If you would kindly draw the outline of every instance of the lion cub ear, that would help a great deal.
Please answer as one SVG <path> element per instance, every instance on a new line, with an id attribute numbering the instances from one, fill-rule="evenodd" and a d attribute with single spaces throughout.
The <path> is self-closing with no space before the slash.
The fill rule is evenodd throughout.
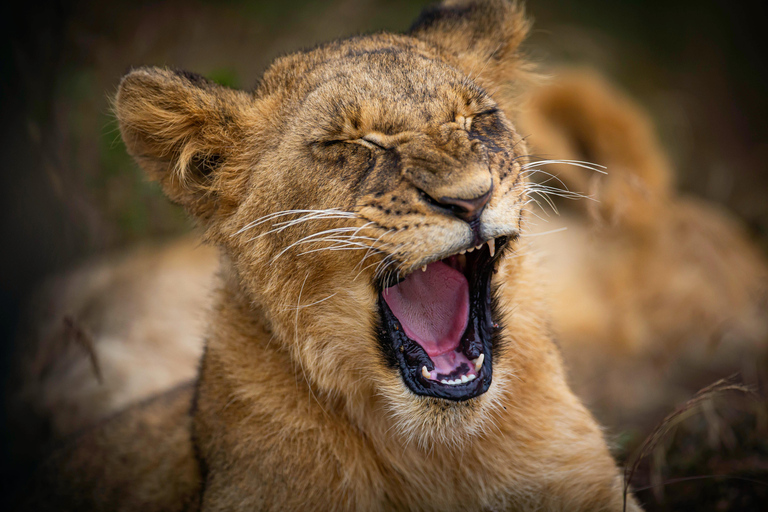
<path id="1" fill-rule="evenodd" d="M 468 76 L 488 91 L 495 91 L 501 86 L 519 86 L 530 81 L 534 76 L 532 68 L 520 55 L 519 47 L 528 35 L 531 24 L 525 16 L 524 9 L 518 2 L 505 0 L 447 0 L 438 5 L 426 8 L 409 30 L 409 34 L 437 46 Z"/>
<path id="2" fill-rule="evenodd" d="M 231 195 L 243 188 L 232 185 L 231 180 L 245 179 L 231 160 L 234 156 L 234 148 L 242 147 L 255 102 L 253 96 L 245 92 L 232 90 L 213 83 L 200 76 L 186 72 L 157 68 L 140 68 L 130 72 L 121 81 L 114 105 L 122 136 L 129 152 L 152 178 L 158 181 L 168 197 L 183 206 L 195 217 L 206 220 L 236 203 L 237 199 Z"/>

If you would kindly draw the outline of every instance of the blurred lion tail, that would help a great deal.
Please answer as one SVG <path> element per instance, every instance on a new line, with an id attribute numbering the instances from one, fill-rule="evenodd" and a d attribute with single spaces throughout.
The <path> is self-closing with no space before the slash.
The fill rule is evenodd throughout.
<path id="1" fill-rule="evenodd" d="M 648 114 L 638 105 L 595 72 L 586 70 L 569 70 L 561 73 L 551 82 L 532 91 L 520 121 L 537 158 L 548 160 L 554 159 L 587 162 L 605 167 L 606 175 L 572 165 L 558 164 L 546 171 L 556 175 L 568 189 L 588 195 L 594 200 L 581 202 L 594 220 L 600 223 L 641 229 L 652 226 L 662 213 L 661 209 L 672 192 L 672 173 L 668 159 L 657 137 Z"/>

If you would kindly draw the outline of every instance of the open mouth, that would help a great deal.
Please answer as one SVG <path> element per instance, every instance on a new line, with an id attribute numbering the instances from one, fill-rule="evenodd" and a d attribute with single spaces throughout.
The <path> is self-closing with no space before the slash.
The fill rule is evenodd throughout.
<path id="1" fill-rule="evenodd" d="M 423 266 L 396 284 L 384 283 L 378 300 L 382 322 L 381 334 L 382 344 L 388 357 L 399 366 L 404 382 L 416 394 L 459 401 L 478 396 L 487 390 L 492 380 L 493 336 L 496 329 L 492 316 L 491 278 L 494 268 L 507 241 L 507 237 L 502 236 L 481 245 Z"/>

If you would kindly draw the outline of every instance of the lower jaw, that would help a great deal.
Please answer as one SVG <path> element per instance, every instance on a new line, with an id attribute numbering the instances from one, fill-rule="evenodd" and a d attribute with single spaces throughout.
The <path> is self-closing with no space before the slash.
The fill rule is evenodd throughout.
<path id="1" fill-rule="evenodd" d="M 487 391 L 492 381 L 493 357 L 492 343 L 493 329 L 490 307 L 490 290 L 475 290 L 470 296 L 471 303 L 469 323 L 456 350 L 465 355 L 467 359 L 474 363 L 480 360 L 481 365 L 474 371 L 475 377 L 467 382 L 458 384 L 446 384 L 436 380 L 425 378 L 423 372 L 425 367 L 429 371 L 434 369 L 434 363 L 420 346 L 406 336 L 404 330 L 380 294 L 379 305 L 382 325 L 379 330 L 381 344 L 388 362 L 399 369 L 402 378 L 407 388 L 417 395 L 455 401 L 463 401 L 478 397 Z"/>
<path id="2" fill-rule="evenodd" d="M 495 239 L 496 252 L 488 244 L 468 251 L 463 260 L 440 260 L 452 266 L 457 263 L 467 280 L 469 308 L 467 325 L 458 343 L 451 353 L 455 355 L 453 362 L 474 364 L 480 360 L 476 367 L 468 371 L 459 369 L 457 364 L 440 364 L 440 370 L 452 369 L 448 384 L 441 382 L 442 378 L 423 346 L 407 336 L 400 322 L 388 305 L 382 291 L 378 295 L 380 324 L 378 329 L 380 346 L 386 361 L 390 367 L 398 369 L 405 385 L 412 392 L 417 395 L 459 402 L 476 398 L 488 390 L 492 381 L 494 359 L 500 346 L 500 329 L 493 319 L 498 313 L 491 286 L 492 277 L 507 246 L 508 238 L 503 236 Z M 474 375 L 474 379 L 463 382 L 450 379 Z M 381 289 L 390 289 L 387 285 L 385 280 Z"/>

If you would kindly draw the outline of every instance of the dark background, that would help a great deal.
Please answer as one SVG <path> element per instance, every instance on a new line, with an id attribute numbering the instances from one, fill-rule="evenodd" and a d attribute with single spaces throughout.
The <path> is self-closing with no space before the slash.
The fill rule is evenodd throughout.
<path id="1" fill-rule="evenodd" d="M 134 65 L 163 65 L 192 70 L 227 85 L 251 89 L 269 62 L 282 53 L 337 37 L 376 30 L 405 30 L 427 2 L 401 0 L 259 1 L 85 1 L 29 2 L 3 14 L 0 96 L 2 103 L 0 222 L 0 371 L 6 376 L 16 321 L 26 295 L 42 277 L 70 268 L 88 258 L 130 246 L 142 240 L 171 237 L 192 228 L 179 209 L 169 204 L 127 156 L 110 112 L 110 100 L 122 75 Z M 536 22 L 526 51 L 547 70 L 556 63 L 596 66 L 649 110 L 676 168 L 679 186 L 685 191 L 713 200 L 738 215 L 764 249 L 768 246 L 768 174 L 765 163 L 768 158 L 768 61 L 764 52 L 768 19 L 766 2 L 737 2 L 724 0 L 620 2 L 613 0 L 530 0 L 527 9 Z"/>

